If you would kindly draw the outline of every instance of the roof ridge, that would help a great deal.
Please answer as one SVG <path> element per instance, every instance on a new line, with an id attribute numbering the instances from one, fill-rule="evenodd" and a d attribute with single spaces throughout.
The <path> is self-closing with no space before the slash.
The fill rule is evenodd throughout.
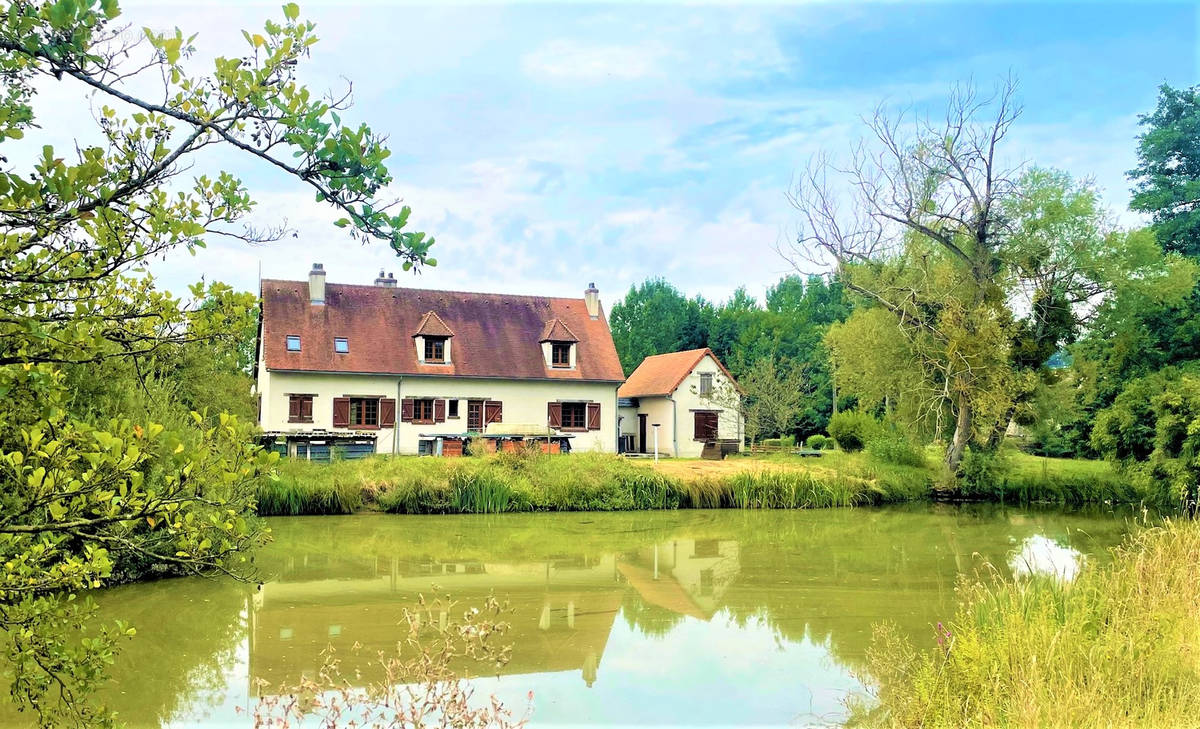
<path id="1" fill-rule="evenodd" d="M 378 290 L 382 292 L 408 291 L 413 292 L 436 294 L 450 294 L 530 299 L 538 299 L 580 302 L 584 300 L 582 296 L 578 297 L 549 296 L 530 294 L 513 294 L 493 292 L 470 291 L 450 289 L 438 289 L 391 286 L 385 287 L 372 284 L 356 284 L 331 282 L 326 284 L 327 289 L 332 286 Z M 303 280 L 273 279 L 263 278 L 261 284 L 274 283 L 293 284 L 307 287 L 308 281 Z"/>

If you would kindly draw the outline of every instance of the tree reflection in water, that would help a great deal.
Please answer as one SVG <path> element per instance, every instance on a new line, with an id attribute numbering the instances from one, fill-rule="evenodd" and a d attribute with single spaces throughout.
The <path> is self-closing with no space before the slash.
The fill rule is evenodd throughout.
<path id="1" fill-rule="evenodd" d="M 513 657 L 485 687 L 520 700 L 530 688 L 539 693 L 532 722 L 710 723 L 722 721 L 719 699 L 739 698 L 739 721 L 787 723 L 799 715 L 836 718 L 842 695 L 856 686 L 850 673 L 861 670 L 873 623 L 888 619 L 919 640 L 952 611 L 956 579 L 986 562 L 1004 569 L 1035 538 L 1099 559 L 1126 531 L 1124 519 L 1110 514 L 919 505 L 903 508 L 770 512 L 691 512 L 404 517 L 391 516 L 303 517 L 271 520 L 275 541 L 258 559 L 267 582 L 260 591 L 224 581 L 174 580 L 119 588 L 99 596 L 105 613 L 130 619 L 140 632 L 119 659 L 110 702 L 131 726 L 238 722 L 234 707 L 250 708 L 260 679 L 273 686 L 315 675 L 327 646 L 338 648 L 345 674 L 370 673 L 375 652 L 392 650 L 403 634 L 402 609 L 419 595 L 449 594 L 464 605 L 495 595 L 511 604 Z"/>

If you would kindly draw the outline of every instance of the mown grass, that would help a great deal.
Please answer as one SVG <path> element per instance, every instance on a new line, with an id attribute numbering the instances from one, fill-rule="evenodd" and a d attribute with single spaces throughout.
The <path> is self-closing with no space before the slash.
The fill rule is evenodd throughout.
<path id="1" fill-rule="evenodd" d="M 1046 577 L 1006 580 L 993 577 L 962 585 L 960 606 L 952 619 L 937 628 L 927 645 L 915 646 L 892 629 L 880 628 L 868 660 L 868 681 L 874 684 L 877 704 L 857 709 L 852 725 L 890 729 L 970 727 L 1192 727 L 1200 716 L 1200 629 L 1200 523 L 1169 522 L 1162 526 L 1142 529 L 1115 553 L 1111 564 L 1087 566 L 1072 584 Z"/>
<path id="2" fill-rule="evenodd" d="M 820 508 L 910 500 L 925 497 L 929 488 L 928 474 L 878 467 L 808 471 L 782 461 L 765 460 L 725 473 L 688 478 L 660 472 L 651 465 L 608 454 L 576 454 L 554 457 L 533 452 L 525 454 L 501 454 L 454 459 L 383 456 L 324 464 L 296 461 L 281 461 L 276 479 L 263 487 L 259 501 L 260 515 L 344 513 L 364 507 L 395 513 L 496 513 L 518 511 L 604 511 L 694 508 Z"/>

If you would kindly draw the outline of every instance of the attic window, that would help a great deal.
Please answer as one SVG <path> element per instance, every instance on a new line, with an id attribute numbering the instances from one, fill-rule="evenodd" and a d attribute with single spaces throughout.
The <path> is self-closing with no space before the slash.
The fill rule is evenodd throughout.
<path id="1" fill-rule="evenodd" d="M 445 345 L 446 337 L 436 337 L 426 336 L 424 340 L 424 360 L 428 363 L 445 363 Z"/>
<path id="2" fill-rule="evenodd" d="M 571 343 L 565 342 L 555 342 L 551 344 L 552 350 L 552 366 L 556 368 L 566 368 L 570 367 L 570 357 Z"/>
<path id="3" fill-rule="evenodd" d="M 299 352 L 301 349 L 301 340 L 299 335 L 286 335 L 286 350 L 290 352 Z"/>
<path id="4" fill-rule="evenodd" d="M 348 339 L 343 337 L 336 337 L 334 340 L 334 349 L 336 353 L 348 353 L 349 349 L 348 344 Z"/>
<path id="5" fill-rule="evenodd" d="M 713 387 L 713 375 L 710 373 L 701 373 L 699 376 L 699 395 L 707 395 L 711 394 Z"/>

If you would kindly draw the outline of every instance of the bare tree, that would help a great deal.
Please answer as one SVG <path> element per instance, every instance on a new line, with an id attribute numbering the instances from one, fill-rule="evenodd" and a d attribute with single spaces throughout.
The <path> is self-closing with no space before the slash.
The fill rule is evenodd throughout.
<path id="1" fill-rule="evenodd" d="M 975 328 L 1004 313 L 999 250 L 1005 227 L 1000 202 L 1015 191 L 1018 167 L 1003 167 L 996 152 L 1021 111 L 1014 98 L 1015 82 L 1008 78 L 990 95 L 980 96 L 972 85 L 958 86 L 952 91 L 944 118 L 933 119 L 915 114 L 910 108 L 890 115 L 881 105 L 866 122 L 870 135 L 853 148 L 849 167 L 838 167 L 826 157 L 816 157 L 789 192 L 789 201 L 800 212 L 801 232 L 796 241 L 779 250 L 798 270 L 805 264 L 832 265 L 849 288 L 896 315 L 903 336 L 911 342 L 937 343 L 936 354 L 927 346 L 921 359 L 930 376 L 931 412 L 949 411 L 954 419 L 953 435 L 946 453 L 946 465 L 956 471 L 973 432 L 976 394 L 984 381 L 979 357 L 953 343 L 971 340 Z M 878 273 L 883 262 L 916 242 L 953 267 L 957 276 L 949 288 L 966 315 L 954 319 L 954 331 L 949 331 L 940 306 L 931 306 L 928 294 L 912 276 L 854 275 L 863 271 Z M 830 180 L 845 182 L 848 196 L 835 191 Z M 839 204 L 849 197 L 849 212 Z"/>

